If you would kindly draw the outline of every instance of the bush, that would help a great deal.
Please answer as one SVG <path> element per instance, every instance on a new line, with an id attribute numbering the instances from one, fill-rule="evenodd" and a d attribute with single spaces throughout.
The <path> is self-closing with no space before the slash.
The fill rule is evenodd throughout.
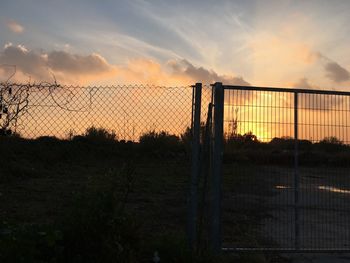
<path id="1" fill-rule="evenodd" d="M 322 140 L 319 142 L 322 144 L 326 144 L 341 145 L 344 143 L 337 138 L 333 136 L 330 137 L 326 137 Z"/>
<path id="2" fill-rule="evenodd" d="M 184 132 L 180 135 L 181 141 L 185 144 L 191 145 L 190 144 L 192 140 L 192 131 L 191 127 L 187 127 Z M 200 124 L 200 140 L 203 144 L 206 131 L 206 123 L 202 122 Z"/>
<path id="3" fill-rule="evenodd" d="M 109 131 L 104 128 L 98 128 L 91 126 L 93 127 L 88 128 L 85 133 L 84 136 L 86 138 L 93 141 L 104 142 L 112 141 L 112 142 L 117 140 L 117 137 L 115 132 L 113 131 Z"/>
<path id="4" fill-rule="evenodd" d="M 150 131 L 140 136 L 140 145 L 142 149 L 148 152 L 158 153 L 175 152 L 180 150 L 181 149 L 181 145 L 179 137 L 175 135 L 172 135 L 165 131 L 155 132 L 157 131 Z"/>
<path id="5" fill-rule="evenodd" d="M 248 132 L 243 135 L 239 134 L 231 134 L 227 135 L 224 141 L 224 143 L 225 151 L 231 153 L 237 150 L 237 149 L 248 148 L 257 148 L 257 147 L 262 145 L 262 144 L 258 139 L 256 135 L 255 136 L 252 132 Z"/>
<path id="6" fill-rule="evenodd" d="M 35 140 L 39 143 L 48 143 L 46 144 L 55 143 L 59 143 L 61 142 L 60 139 L 56 138 L 58 137 L 52 136 L 41 136 L 39 137 Z"/>
<path id="7" fill-rule="evenodd" d="M 9 262 L 24 262 L 28 263 L 45 262 L 62 262 L 63 251 L 62 242 L 62 231 L 56 230 L 54 226 L 36 225 L 31 224 L 29 225 L 15 226 L 5 222 L 0 222 L 0 262 L 6 263 Z"/>
<path id="8" fill-rule="evenodd" d="M 338 152 L 346 149 L 347 147 L 348 146 L 344 145 L 342 141 L 341 141 L 337 138 L 333 136 L 329 137 L 326 137 L 317 144 L 316 143 L 316 147 L 321 151 L 330 152 Z"/>
<path id="9" fill-rule="evenodd" d="M 20 137 L 20 134 L 11 130 L 12 129 L 0 128 L 0 137 Z"/>
<path id="10" fill-rule="evenodd" d="M 273 147 L 273 148 L 277 148 L 280 150 L 294 150 L 295 144 L 295 142 L 293 138 L 289 137 L 284 137 L 280 138 L 276 137 L 269 142 L 269 145 Z"/>
<path id="11" fill-rule="evenodd" d="M 145 250 L 144 254 L 148 255 L 147 257 L 151 258 L 152 255 L 157 254 L 161 262 L 170 262 L 168 263 L 175 262 L 173 263 L 182 262 L 191 262 L 191 252 L 189 248 L 187 239 L 185 235 L 181 233 L 174 232 L 172 233 L 163 233 L 158 236 L 154 237 L 147 243 L 143 249 Z"/>
<path id="12" fill-rule="evenodd" d="M 103 176 L 98 176 L 91 178 L 85 190 L 78 194 L 70 212 L 62 219 L 51 225 L 36 225 L 14 226 L 4 223 L 0 226 L 0 262 L 65 262 L 69 263 L 110 262 L 138 262 L 138 254 L 140 242 L 139 229 L 135 219 L 126 213 L 126 204 L 129 192 L 132 190 L 134 177 L 132 168 L 125 166 L 120 172 L 111 171 Z"/>
<path id="13" fill-rule="evenodd" d="M 64 220 L 63 228 L 65 247 L 64 255 L 66 262 L 136 262 L 140 239 L 139 235 L 138 226 L 134 218 L 128 215 L 126 208 L 128 196 L 133 187 L 134 179 L 134 174 L 133 169 L 129 166 L 124 166 L 119 172 L 111 171 L 102 176 L 91 177 L 85 190 L 78 195 L 72 210 Z M 64 223 L 69 222 L 69 224 Z"/>

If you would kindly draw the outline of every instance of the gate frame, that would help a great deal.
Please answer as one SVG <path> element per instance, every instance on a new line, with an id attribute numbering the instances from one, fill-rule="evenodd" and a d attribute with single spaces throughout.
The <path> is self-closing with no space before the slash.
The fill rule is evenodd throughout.
<path id="1" fill-rule="evenodd" d="M 299 178 L 298 133 L 298 94 L 313 94 L 350 96 L 350 92 L 340 91 L 289 88 L 260 87 L 248 86 L 224 85 L 220 82 L 216 82 L 213 86 L 214 96 L 214 137 L 213 160 L 213 165 L 211 193 L 211 237 L 211 250 L 216 254 L 223 252 L 254 252 L 303 253 L 307 252 L 314 253 L 331 253 L 350 252 L 350 248 L 346 249 L 304 249 L 300 248 L 300 233 L 299 210 L 299 190 L 300 186 Z M 266 248 L 242 248 L 222 247 L 221 221 L 222 205 L 222 175 L 223 171 L 222 167 L 223 149 L 223 132 L 224 96 L 225 90 L 265 91 L 294 93 L 294 199 L 294 208 L 295 239 L 294 248 L 290 249 Z"/>
<path id="2" fill-rule="evenodd" d="M 214 136 L 213 159 L 213 163 L 211 184 L 210 203 L 211 210 L 210 221 L 210 241 L 211 248 L 213 253 L 216 254 L 220 252 L 222 248 L 222 214 L 222 175 L 223 171 L 222 167 L 223 151 L 223 140 L 224 136 L 223 131 L 224 103 L 224 87 L 221 82 L 217 82 L 213 85 L 214 97 Z"/>
<path id="3" fill-rule="evenodd" d="M 198 232 L 197 230 L 198 210 L 198 183 L 201 171 L 200 170 L 200 130 L 201 109 L 202 93 L 202 83 L 196 83 L 193 87 L 192 96 L 192 105 L 191 128 L 191 146 L 192 150 L 191 155 L 192 163 L 191 168 L 191 172 L 190 187 L 188 201 L 188 216 L 187 220 L 188 236 L 189 247 L 193 252 L 196 248 Z"/>

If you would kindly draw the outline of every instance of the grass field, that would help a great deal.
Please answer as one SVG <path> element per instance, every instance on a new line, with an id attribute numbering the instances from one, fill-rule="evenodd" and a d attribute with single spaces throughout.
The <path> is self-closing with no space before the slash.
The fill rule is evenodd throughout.
<path id="1" fill-rule="evenodd" d="M 7 256 L 15 251 L 18 257 L 32 253 L 34 258 L 41 257 L 42 248 L 51 251 L 46 253 L 43 262 L 60 262 L 67 254 L 55 251 L 56 261 L 45 261 L 53 248 L 62 247 L 68 244 L 76 249 L 69 252 L 80 255 L 74 262 L 93 262 L 94 257 L 89 261 L 79 254 L 81 248 L 76 244 L 84 240 L 82 247 L 97 257 L 103 252 L 114 259 L 120 257 L 120 262 L 150 262 L 156 250 L 164 262 L 285 262 L 283 258 L 259 254 L 238 256 L 226 254 L 220 261 L 202 253 L 201 257 L 193 258 L 187 249 L 186 228 L 187 198 L 190 166 L 188 155 L 184 149 L 150 151 L 137 144 L 87 140 L 63 141 L 52 138 L 43 138 L 36 140 L 27 140 L 16 138 L 0 138 L 0 216 L 2 224 L 2 250 L 7 244 Z M 223 235 L 224 246 L 233 247 L 292 247 L 294 240 L 293 218 L 294 212 L 293 169 L 287 166 L 247 164 L 239 164 L 235 162 L 224 162 Z M 302 245 L 306 247 L 348 248 L 349 233 L 341 230 L 349 228 L 349 196 L 347 192 L 350 187 L 346 168 L 300 167 L 301 189 Z M 96 240 L 103 242 L 106 238 L 106 244 L 95 247 Z M 37 233 L 45 233 L 44 243 L 36 242 L 43 238 Z M 123 243 L 129 244 L 115 254 Z M 52 231 L 54 238 L 46 240 Z M 108 257 L 102 262 L 110 262 Z M 115 239 L 119 245 L 114 247 Z M 109 236 L 114 230 L 116 235 Z"/>
<path id="2" fill-rule="evenodd" d="M 67 214 L 76 208 L 76 201 L 82 193 L 89 193 L 100 184 L 104 187 L 112 177 L 116 186 L 115 191 L 125 207 L 127 214 L 137 222 L 142 241 L 147 244 L 155 243 L 154 248 L 150 244 L 149 253 L 158 249 L 156 244 L 161 239 L 167 239 L 174 235 L 174 242 L 184 242 L 185 234 L 187 182 L 189 175 L 188 159 L 185 155 L 161 158 L 154 154 L 150 155 L 134 153 L 132 146 L 124 143 L 119 145 L 111 144 L 100 145 L 89 142 L 77 143 L 47 139 L 40 141 L 36 140 L 32 141 L 9 138 L 1 141 L 0 190 L 0 217 L 2 222 L 7 222 L 12 225 L 51 225 L 66 218 Z M 130 168 L 130 178 L 126 177 L 122 172 L 126 165 Z M 124 196 L 124 191 L 129 186 L 129 191 Z M 146 256 L 152 257 L 152 253 Z"/>

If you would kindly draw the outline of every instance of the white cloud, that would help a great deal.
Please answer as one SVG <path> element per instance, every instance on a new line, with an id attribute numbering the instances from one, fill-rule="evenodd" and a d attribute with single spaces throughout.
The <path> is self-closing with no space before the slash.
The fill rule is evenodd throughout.
<path id="1" fill-rule="evenodd" d="M 9 42 L 4 45 L 4 49 L 5 49 L 12 46 L 13 44 L 10 42 Z"/>

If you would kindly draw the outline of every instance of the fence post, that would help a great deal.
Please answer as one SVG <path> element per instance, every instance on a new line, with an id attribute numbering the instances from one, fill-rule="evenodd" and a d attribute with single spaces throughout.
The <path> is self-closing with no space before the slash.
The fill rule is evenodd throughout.
<path id="1" fill-rule="evenodd" d="M 223 124 L 224 102 L 224 89 L 221 82 L 217 82 L 214 86 L 214 136 L 213 159 L 213 168 L 211 188 L 211 246 L 213 253 L 217 254 L 220 253 L 222 245 L 221 242 L 221 212 L 222 204 L 221 206 L 222 170 L 223 144 Z"/>
<path id="2" fill-rule="evenodd" d="M 197 241 L 197 221 L 198 199 L 198 183 L 200 171 L 200 130 L 201 104 L 202 84 L 197 82 L 193 89 L 194 95 L 194 101 L 192 107 L 192 157 L 191 178 L 189 198 L 188 225 L 188 235 L 190 248 L 193 250 Z"/>
<path id="3" fill-rule="evenodd" d="M 300 227 L 299 206 L 299 186 L 300 182 L 299 181 L 299 165 L 298 160 L 299 156 L 298 147 L 299 142 L 298 141 L 298 92 L 294 92 L 294 199 L 295 205 L 294 203 L 295 223 L 294 225 L 295 229 L 295 249 L 298 250 L 300 249 L 300 242 L 299 238 L 300 232 Z"/>

